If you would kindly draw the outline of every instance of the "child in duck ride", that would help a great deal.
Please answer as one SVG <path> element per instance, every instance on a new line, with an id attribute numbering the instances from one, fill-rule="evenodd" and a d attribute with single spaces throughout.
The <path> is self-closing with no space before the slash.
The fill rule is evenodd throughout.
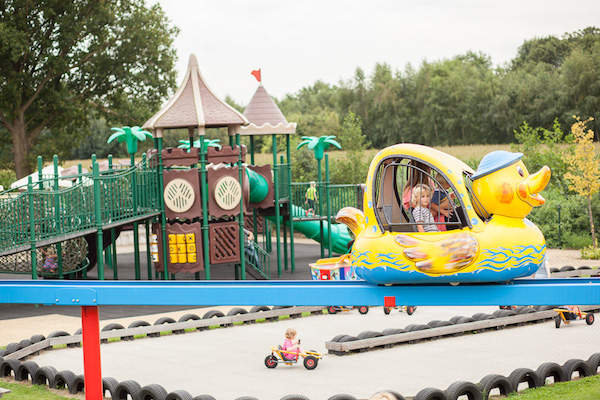
<path id="1" fill-rule="evenodd" d="M 523 154 L 497 150 L 485 156 L 476 171 L 454 157 L 429 147 L 411 144 L 400 144 L 381 150 L 371 163 L 367 177 L 363 211 L 349 207 L 341 209 L 335 219 L 347 225 L 356 238 L 352 248 L 351 263 L 359 277 L 376 284 L 488 282 L 506 281 L 533 274 L 544 262 L 546 248 L 543 234 L 533 223 L 525 218 L 532 208 L 543 204 L 544 200 L 539 194 L 550 180 L 550 169 L 546 167 L 530 175 L 521 159 Z M 438 180 L 445 179 L 457 203 L 451 202 L 452 214 L 456 213 L 458 222 L 451 224 L 454 229 L 441 232 L 418 232 L 415 221 L 410 221 L 402 207 L 404 190 L 400 179 L 416 161 L 430 168 L 424 180 L 433 179 L 435 189 L 444 190 Z"/>

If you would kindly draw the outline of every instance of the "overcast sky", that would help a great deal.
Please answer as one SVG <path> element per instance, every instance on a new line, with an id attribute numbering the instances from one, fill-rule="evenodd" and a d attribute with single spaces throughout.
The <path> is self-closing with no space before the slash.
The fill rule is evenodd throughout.
<path id="1" fill-rule="evenodd" d="M 600 0 L 533 0 L 455 1 L 331 0 L 309 1 L 259 0 L 245 1 L 218 0 L 159 0 L 169 19 L 182 30 L 175 41 L 178 57 L 178 83 L 182 79 L 190 53 L 197 55 L 200 68 L 209 86 L 220 96 L 231 95 L 239 104 L 246 105 L 256 89 L 256 82 L 250 74 L 251 70 L 261 67 L 264 87 L 277 99 L 320 80 L 330 83 L 350 79 L 358 66 L 370 73 L 377 62 L 387 62 L 395 69 L 402 69 L 408 63 L 418 66 L 425 59 L 430 61 L 447 58 L 473 50 L 490 55 L 494 64 L 501 65 L 515 56 L 518 47 L 526 39 L 551 35 L 559 35 L 593 25 L 600 26 Z"/>

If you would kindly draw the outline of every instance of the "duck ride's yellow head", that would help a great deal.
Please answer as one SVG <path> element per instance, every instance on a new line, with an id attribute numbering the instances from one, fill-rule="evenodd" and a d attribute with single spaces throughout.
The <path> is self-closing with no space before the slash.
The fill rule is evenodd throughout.
<path id="1" fill-rule="evenodd" d="M 544 204 L 545 200 L 539 193 L 545 188 L 549 181 L 551 173 L 549 168 L 545 166 L 535 173 L 530 175 L 522 160 L 523 154 L 504 151 L 494 151 L 483 158 L 476 172 L 471 176 L 473 193 L 476 199 L 473 205 L 479 214 L 501 215 L 506 217 L 525 218 L 533 208 Z"/>

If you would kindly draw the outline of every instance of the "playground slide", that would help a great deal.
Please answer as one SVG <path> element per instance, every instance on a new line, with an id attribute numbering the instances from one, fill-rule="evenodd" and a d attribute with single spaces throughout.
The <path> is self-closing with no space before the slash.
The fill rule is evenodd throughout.
<path id="1" fill-rule="evenodd" d="M 323 246 L 327 249 L 329 242 L 328 230 L 331 226 L 332 252 L 339 254 L 344 254 L 348 252 L 348 244 L 352 239 L 345 224 L 330 224 L 326 221 L 323 221 Z M 320 221 L 316 220 L 309 221 L 294 221 L 294 232 L 301 232 L 304 236 L 317 242 L 320 242 Z M 305 211 L 298 206 L 292 205 L 291 211 L 294 217 L 301 217 L 305 215 Z M 265 217 L 273 223 L 275 220 L 275 216 Z"/>
<path id="2" fill-rule="evenodd" d="M 329 239 L 328 230 L 331 228 L 332 251 L 338 254 L 344 254 L 348 252 L 348 244 L 352 239 L 345 224 L 330 224 L 326 221 L 323 221 L 323 244 L 326 249 L 329 244 Z M 249 169 L 245 169 L 250 183 L 250 202 L 260 202 L 266 197 L 269 189 L 266 180 L 260 175 Z M 320 221 L 294 221 L 294 231 L 299 231 L 308 238 L 320 242 Z M 304 217 L 305 211 L 300 207 L 291 204 L 291 211 L 294 217 Z M 276 217 L 267 217 L 270 221 L 274 222 Z"/>

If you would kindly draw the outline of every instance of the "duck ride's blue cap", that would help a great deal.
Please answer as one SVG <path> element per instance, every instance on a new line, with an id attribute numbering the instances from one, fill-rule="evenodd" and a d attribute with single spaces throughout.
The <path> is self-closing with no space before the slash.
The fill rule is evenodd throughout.
<path id="1" fill-rule="evenodd" d="M 475 180 L 518 162 L 523 157 L 523 153 L 516 153 L 500 150 L 498 151 L 494 151 L 484 156 L 475 172 L 471 177 L 472 180 Z"/>

